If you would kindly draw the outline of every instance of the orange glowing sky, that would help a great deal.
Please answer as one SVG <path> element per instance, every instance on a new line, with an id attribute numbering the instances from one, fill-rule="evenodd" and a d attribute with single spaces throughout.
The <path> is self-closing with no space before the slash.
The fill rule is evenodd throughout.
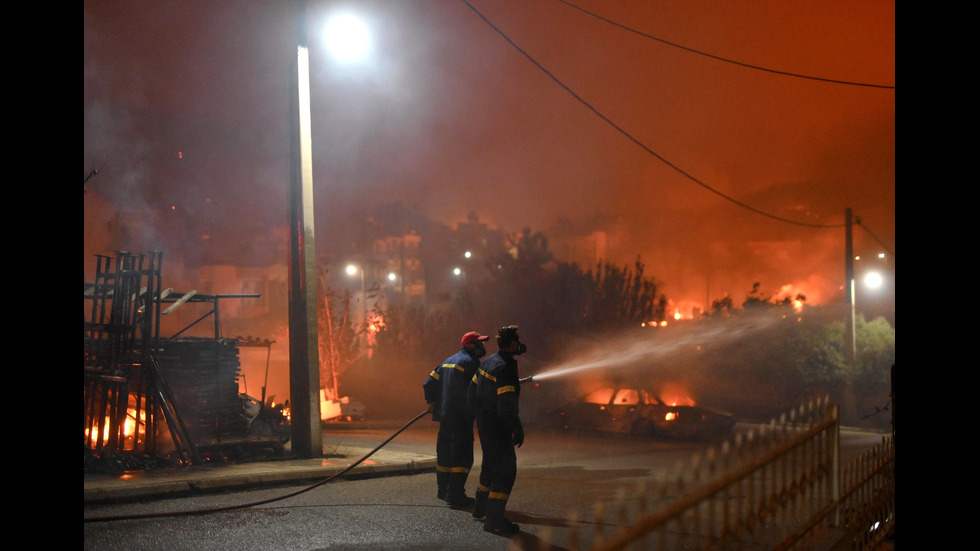
<path id="1" fill-rule="evenodd" d="M 434 219 L 454 226 L 474 210 L 482 221 L 514 232 L 529 226 L 558 244 L 567 236 L 606 231 L 609 259 L 623 265 L 639 256 L 675 302 L 701 302 L 730 294 L 739 302 L 757 281 L 764 293 L 804 292 L 813 303 L 830 300 L 843 282 L 844 230 L 801 226 L 773 220 L 733 204 L 682 174 L 756 209 L 806 224 L 842 225 L 847 207 L 894 253 L 895 219 L 895 89 L 852 86 L 773 74 L 698 55 L 611 25 L 557 0 L 408 0 L 357 2 L 376 34 L 375 57 L 359 68 L 339 68 L 312 41 L 314 172 L 319 249 L 329 249 L 343 232 L 336 214 L 390 200 L 402 200 Z M 288 10 L 277 0 L 235 2 L 235 9 L 172 1 L 110 0 L 84 3 L 85 172 L 106 166 L 87 186 L 118 205 L 171 205 L 243 233 L 285 224 L 288 169 L 287 66 L 292 54 Z M 742 63 L 829 79 L 895 86 L 895 10 L 894 1 L 626 1 L 574 0 L 573 5 L 659 39 Z M 310 0 L 310 28 L 343 2 Z M 855 252 L 869 256 L 882 248 L 866 232 L 855 229 Z M 504 34 L 542 67 L 537 67 L 499 33 Z"/>

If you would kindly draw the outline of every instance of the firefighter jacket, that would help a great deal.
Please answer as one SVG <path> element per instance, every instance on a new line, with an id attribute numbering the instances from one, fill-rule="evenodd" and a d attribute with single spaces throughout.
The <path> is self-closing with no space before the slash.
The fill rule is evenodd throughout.
<path id="1" fill-rule="evenodd" d="M 473 421 L 473 412 L 468 408 L 467 393 L 469 384 L 480 365 L 479 359 L 470 355 L 465 347 L 447 359 L 434 369 L 423 384 L 424 395 L 426 403 L 434 403 L 435 407 L 432 413 L 434 421 L 457 419 Z"/>
<path id="2" fill-rule="evenodd" d="M 498 351 L 484 359 L 477 373 L 472 379 L 469 390 L 469 399 L 478 421 L 505 433 L 510 434 L 522 428 L 519 413 L 519 405 L 520 387 L 517 361 L 512 353 Z"/>

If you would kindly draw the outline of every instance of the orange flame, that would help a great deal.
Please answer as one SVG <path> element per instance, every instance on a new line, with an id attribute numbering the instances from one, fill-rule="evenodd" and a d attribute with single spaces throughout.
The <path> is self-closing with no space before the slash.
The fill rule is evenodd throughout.
<path id="1" fill-rule="evenodd" d="M 677 384 L 666 384 L 661 390 L 660 397 L 665 404 L 672 406 L 695 406 L 695 401 L 688 395 L 687 391 Z"/>
<path id="2" fill-rule="evenodd" d="M 124 444 L 123 449 L 135 449 L 137 444 L 144 441 L 145 433 L 146 411 L 139 411 L 139 424 L 136 420 L 137 412 L 135 408 L 128 408 L 126 417 L 123 423 L 123 434 Z M 110 417 L 106 416 L 103 426 L 102 435 L 103 441 L 108 441 L 110 437 L 110 433 L 114 425 Z M 97 441 L 97 437 L 92 434 L 91 428 L 86 427 L 85 432 L 86 441 L 91 442 L 93 447 Z"/>

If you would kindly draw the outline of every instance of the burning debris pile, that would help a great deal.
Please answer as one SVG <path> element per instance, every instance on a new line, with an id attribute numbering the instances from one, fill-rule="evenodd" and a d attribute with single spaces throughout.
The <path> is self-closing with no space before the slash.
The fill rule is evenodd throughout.
<path id="1" fill-rule="evenodd" d="M 138 453 L 117 453 L 113 452 L 103 453 L 85 447 L 84 452 L 84 474 L 99 474 L 116 475 L 133 471 L 144 471 L 181 466 L 182 462 L 176 458 Z"/>
<path id="2" fill-rule="evenodd" d="M 239 363 L 237 339 L 219 339 L 218 299 L 259 295 L 203 295 L 192 291 L 184 294 L 161 288 L 161 252 L 142 255 L 120 252 L 116 258 L 99 256 L 95 283 L 85 283 L 86 314 L 84 348 L 84 445 L 86 452 L 86 468 L 115 469 L 124 466 L 157 464 L 169 446 L 176 448 L 176 461 L 184 464 L 237 455 L 260 449 L 271 449 L 280 456 L 289 437 L 288 421 L 282 410 L 270 407 L 238 392 Z M 215 338 L 178 337 L 186 328 L 170 338 L 160 338 L 160 318 L 186 303 L 206 302 L 212 309 L 197 321 L 213 315 Z"/>
<path id="3" fill-rule="evenodd" d="M 177 400 L 189 437 L 200 446 L 203 442 L 211 440 L 220 441 L 235 435 L 243 434 L 246 426 L 245 419 L 241 414 L 241 404 L 238 398 L 238 352 L 233 341 L 225 339 L 182 338 L 160 342 L 156 352 L 163 374 Z"/>
<path id="4" fill-rule="evenodd" d="M 236 339 L 181 338 L 173 340 L 162 340 L 157 349 L 157 357 L 164 375 L 178 403 L 188 436 L 202 455 L 215 451 L 242 455 L 240 447 L 270 447 L 278 456 L 283 453 L 284 444 L 289 438 L 289 426 L 281 412 L 240 394 L 238 382 L 240 371 L 238 343 Z"/>

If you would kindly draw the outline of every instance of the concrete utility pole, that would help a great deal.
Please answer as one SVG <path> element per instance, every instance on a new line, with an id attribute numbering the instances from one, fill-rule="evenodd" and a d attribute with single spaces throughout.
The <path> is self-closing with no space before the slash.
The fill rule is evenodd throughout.
<path id="1" fill-rule="evenodd" d="M 320 425 L 318 335 L 318 314 L 316 297 L 317 279 L 315 264 L 310 98 L 309 55 L 306 32 L 306 2 L 299 0 L 297 4 L 297 47 L 296 56 L 291 64 L 290 85 L 290 149 L 291 161 L 289 199 L 289 366 L 291 409 L 291 449 L 295 456 L 302 458 L 322 457 L 322 430 Z"/>
<path id="2" fill-rule="evenodd" d="M 854 268 L 853 237 L 852 227 L 853 223 L 853 214 L 851 209 L 847 208 L 845 212 L 845 284 L 847 308 L 845 337 L 846 357 L 849 365 L 853 367 L 856 357 L 855 301 L 854 293 L 855 289 Z"/>

